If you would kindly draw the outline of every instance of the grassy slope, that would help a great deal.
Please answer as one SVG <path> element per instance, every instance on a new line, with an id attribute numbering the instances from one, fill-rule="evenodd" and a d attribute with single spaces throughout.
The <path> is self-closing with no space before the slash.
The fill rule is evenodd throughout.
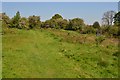
<path id="1" fill-rule="evenodd" d="M 0 80 L 2 77 L 2 34 L 1 36 L 2 30 L 2 21 L 0 21 Z"/>
<path id="2" fill-rule="evenodd" d="M 3 75 L 2 73 L 3 78 L 8 78 L 12 77 L 29 78 L 27 77 L 34 78 L 48 78 L 46 77 L 55 78 L 67 78 L 67 77 L 71 78 L 82 77 L 82 78 L 93 77 L 99 78 L 100 77 L 117 77 L 118 73 L 118 68 L 117 66 L 118 62 L 118 58 L 111 55 L 117 52 L 117 45 L 115 45 L 109 44 L 107 48 L 105 47 L 107 46 L 102 46 L 96 47 L 94 43 L 95 42 L 91 40 L 96 36 L 90 35 L 85 35 L 89 37 L 93 37 L 92 39 L 90 38 L 84 44 L 78 41 L 77 42 L 78 37 L 83 36 L 75 32 L 58 30 L 36 30 L 38 31 L 32 30 L 22 30 L 12 29 L 7 32 L 7 33 L 3 35 L 3 52 L 2 56 L 3 60 Z M 101 66 L 96 64 L 104 62 L 103 64 L 107 66 Z M 71 33 L 68 35 L 66 34 Z"/>

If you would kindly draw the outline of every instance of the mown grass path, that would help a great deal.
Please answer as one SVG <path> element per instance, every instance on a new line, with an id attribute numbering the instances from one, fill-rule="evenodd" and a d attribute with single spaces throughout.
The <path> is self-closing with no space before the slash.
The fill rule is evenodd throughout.
<path id="1" fill-rule="evenodd" d="M 117 48 L 106 50 L 107 53 L 111 52 L 110 55 L 102 53 L 101 51 L 101 56 L 99 50 L 101 50 L 101 48 L 98 48 L 93 45 L 93 46 L 85 44 L 80 44 L 70 43 L 63 41 L 59 40 L 62 39 L 58 36 L 53 35 L 53 34 L 46 30 L 20 30 L 14 29 L 3 35 L 3 52 L 2 56 L 3 60 L 2 67 L 3 68 L 2 75 L 3 78 L 76 78 L 80 77 L 84 78 L 91 77 L 98 77 L 96 78 L 103 77 L 117 77 L 118 72 L 117 71 L 117 63 L 117 58 L 114 58 L 111 56 L 112 54 Z M 114 66 L 108 66 L 107 69 L 104 67 L 100 68 L 102 67 L 97 66 L 97 63 L 102 55 L 106 61 L 108 58 L 108 61 L 109 65 L 114 64 Z M 71 54 L 70 57 L 66 56 L 67 55 L 68 55 Z M 104 50 L 103 48 L 102 52 Z M 112 59 L 116 59 L 116 60 L 114 60 Z M 94 56 L 92 55 L 95 54 Z M 109 72 L 106 71 L 108 70 Z"/>

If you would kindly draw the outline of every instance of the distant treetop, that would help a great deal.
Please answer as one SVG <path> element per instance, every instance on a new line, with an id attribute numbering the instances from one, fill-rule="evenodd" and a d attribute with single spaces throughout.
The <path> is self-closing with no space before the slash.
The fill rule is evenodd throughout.
<path id="1" fill-rule="evenodd" d="M 60 14 L 56 14 L 51 18 L 53 19 L 57 19 L 62 18 L 63 20 L 63 18 Z"/>

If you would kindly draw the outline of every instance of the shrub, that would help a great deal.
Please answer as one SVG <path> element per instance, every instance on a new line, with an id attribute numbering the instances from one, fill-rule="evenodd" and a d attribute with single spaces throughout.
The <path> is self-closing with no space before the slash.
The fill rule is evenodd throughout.
<path id="1" fill-rule="evenodd" d="M 105 37 L 103 36 L 97 36 L 95 40 L 96 41 L 96 45 L 98 45 L 102 43 L 105 39 Z"/>
<path id="2" fill-rule="evenodd" d="M 20 19 L 19 23 L 19 27 L 17 28 L 22 29 L 28 29 L 29 27 L 29 23 L 27 18 L 24 17 Z"/>
<path id="3" fill-rule="evenodd" d="M 29 22 L 29 28 L 31 29 L 36 28 L 40 28 L 41 25 L 40 16 L 38 16 L 32 15 L 34 16 L 29 16 L 28 20 Z"/>
<path id="4" fill-rule="evenodd" d="M 119 33 L 117 32 L 119 31 L 118 27 L 114 26 L 111 26 L 109 30 L 109 35 L 115 37 L 117 37 Z"/>
<path id="5" fill-rule="evenodd" d="M 91 34 L 96 32 L 94 28 L 91 26 L 87 26 L 82 28 L 82 32 L 80 33 L 85 34 Z"/>
<path id="6" fill-rule="evenodd" d="M 76 30 L 74 31 L 78 30 L 81 30 L 82 28 L 85 24 L 84 25 L 84 20 L 80 18 L 73 18 L 75 19 L 70 19 L 69 22 L 68 27 L 67 25 L 66 30 Z"/>
<path id="7" fill-rule="evenodd" d="M 10 20 L 9 16 L 6 15 L 6 13 L 2 13 L 2 28 L 8 28 L 10 25 Z"/>

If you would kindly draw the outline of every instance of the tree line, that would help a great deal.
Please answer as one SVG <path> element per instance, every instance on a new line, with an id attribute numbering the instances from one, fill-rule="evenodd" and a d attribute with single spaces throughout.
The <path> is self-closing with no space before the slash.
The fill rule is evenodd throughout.
<path id="1" fill-rule="evenodd" d="M 5 14 L 7 13 L 2 13 L 2 24 L 3 28 L 12 28 L 25 29 L 30 30 L 28 29 L 33 29 L 50 28 L 59 29 L 70 30 L 77 31 L 81 33 L 82 34 L 89 34 L 98 32 L 102 34 L 106 34 L 110 36 L 115 36 L 115 37 L 120 35 L 119 27 L 120 25 L 120 12 L 108 11 L 103 14 L 102 22 L 103 24 L 101 27 L 98 21 L 96 21 L 92 24 L 94 25 L 87 25 L 85 24 L 83 19 L 79 18 L 70 19 L 68 20 L 63 18 L 60 14 L 56 14 L 50 19 L 43 22 L 40 20 L 40 16 L 35 16 L 35 15 L 27 17 L 29 18 L 23 17 L 21 17 L 20 13 L 18 10 L 16 14 L 14 17 L 10 18 Z"/>

